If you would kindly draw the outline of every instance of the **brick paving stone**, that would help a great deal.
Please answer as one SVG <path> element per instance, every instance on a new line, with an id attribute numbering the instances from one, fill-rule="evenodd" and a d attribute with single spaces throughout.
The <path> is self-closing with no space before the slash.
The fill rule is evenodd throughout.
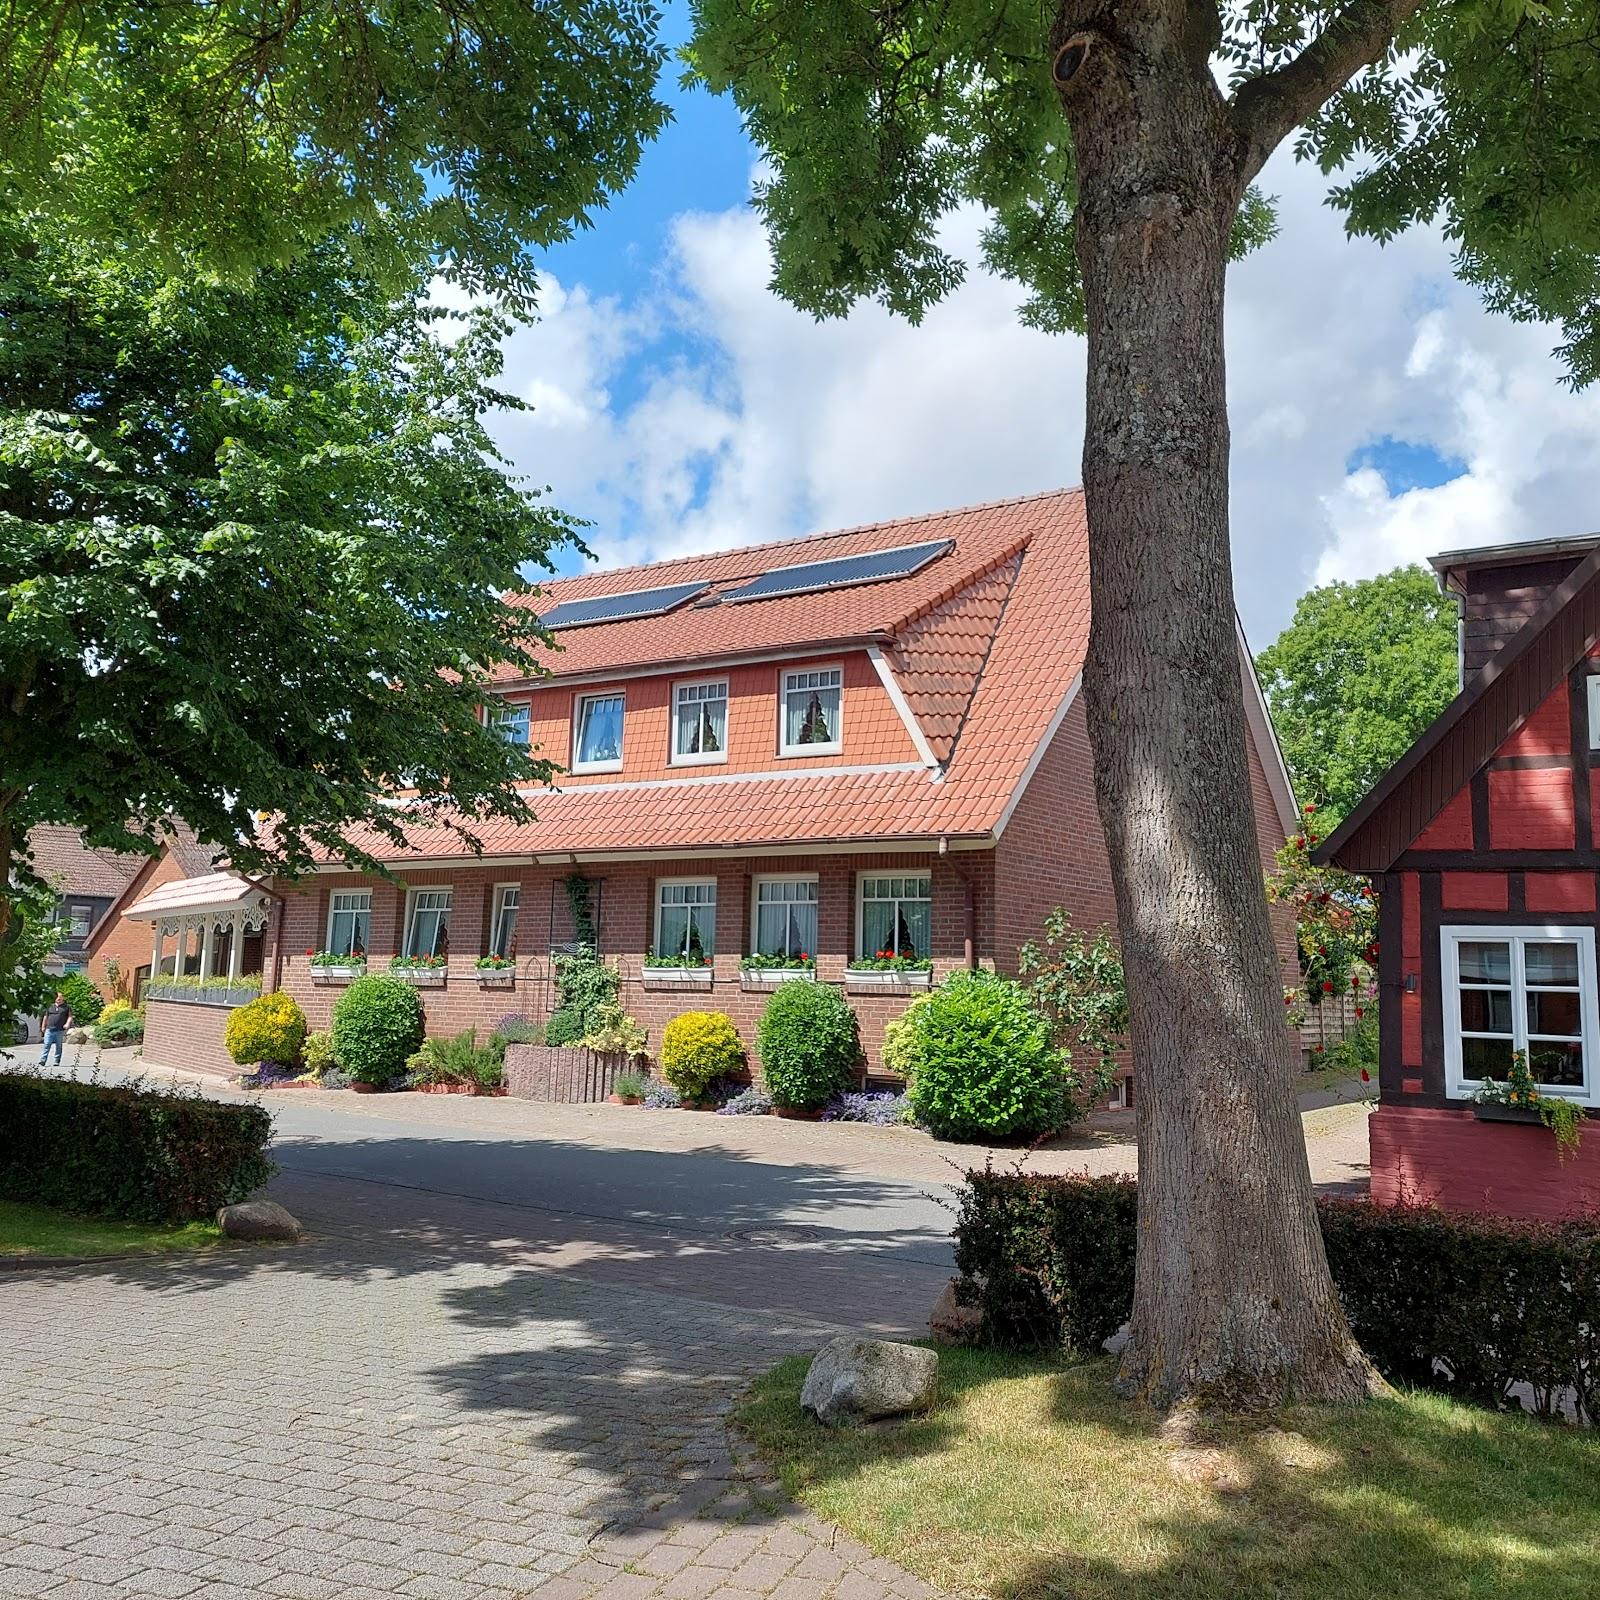
<path id="1" fill-rule="evenodd" d="M 730 1453 L 724 1421 L 738 1387 L 783 1355 L 822 1343 L 838 1329 L 784 1312 L 728 1314 L 725 1303 L 577 1276 L 510 1255 L 452 1249 L 450 1236 L 350 1231 L 289 1251 L 15 1274 L 6 1285 L 6 1342 L 0 1349 L 0 1596 L 7 1600 L 160 1600 L 740 1600 L 938 1600 L 933 1591 L 747 1476 L 748 1453 Z M 317 1351 L 290 1332 L 315 1328 Z"/>

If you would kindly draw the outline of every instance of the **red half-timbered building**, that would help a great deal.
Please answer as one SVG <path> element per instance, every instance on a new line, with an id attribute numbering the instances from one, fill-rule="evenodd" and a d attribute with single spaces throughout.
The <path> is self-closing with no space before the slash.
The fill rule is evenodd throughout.
<path id="1" fill-rule="evenodd" d="M 1462 692 L 1316 853 L 1317 859 L 1373 876 L 1380 893 L 1380 1102 L 1370 1122 L 1373 1197 L 1544 1219 L 1600 1209 L 1600 1018 L 1597 1014 L 1597 821 L 1600 817 L 1600 535 L 1455 553 L 1434 558 L 1442 583 L 1461 603 Z M 1586 1112 L 1585 1134 L 1575 1155 L 1563 1160 L 1550 1130 L 1538 1122 L 1510 1122 L 1476 1100 L 1485 1080 L 1504 1080 L 1517 1051 L 1523 1052 L 1541 1094 L 1568 1097 Z"/>

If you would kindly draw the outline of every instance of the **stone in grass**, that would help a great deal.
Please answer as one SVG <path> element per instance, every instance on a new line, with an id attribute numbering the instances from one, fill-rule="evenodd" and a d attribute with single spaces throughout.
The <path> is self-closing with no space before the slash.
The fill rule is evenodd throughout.
<path id="1" fill-rule="evenodd" d="M 938 1357 L 932 1350 L 901 1343 L 844 1336 L 834 1340 L 815 1356 L 803 1385 L 800 1404 L 826 1425 L 867 1421 L 929 1409 L 935 1397 Z"/>
<path id="2" fill-rule="evenodd" d="M 984 1317 L 981 1309 L 975 1306 L 961 1304 L 956 1295 L 956 1281 L 952 1279 L 947 1284 L 940 1296 L 929 1318 L 930 1333 L 936 1343 L 947 1345 L 971 1345 L 978 1342 L 982 1334 Z"/>
<path id="3" fill-rule="evenodd" d="M 281 1240 L 297 1241 L 302 1235 L 301 1225 L 284 1207 L 270 1200 L 255 1200 L 224 1206 L 217 1212 L 217 1223 L 223 1234 L 231 1238 L 254 1241 Z"/>

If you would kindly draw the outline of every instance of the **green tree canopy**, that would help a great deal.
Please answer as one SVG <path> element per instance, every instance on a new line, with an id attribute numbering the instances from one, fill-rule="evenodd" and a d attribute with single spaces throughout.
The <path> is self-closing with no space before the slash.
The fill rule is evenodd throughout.
<path id="1" fill-rule="evenodd" d="M 331 240 L 241 290 L 175 281 L 40 233 L 0 226 L 0 887 L 33 824 L 68 822 L 100 846 L 137 846 L 141 825 L 174 813 L 245 867 L 302 866 L 317 845 L 342 851 L 345 829 L 363 821 L 394 838 L 401 821 L 436 818 L 468 831 L 482 815 L 527 816 L 516 786 L 542 781 L 551 768 L 501 739 L 482 719 L 491 664 L 512 663 L 532 674 L 538 626 L 531 610 L 502 600 L 574 525 L 508 479 L 482 421 L 487 409 L 518 403 L 495 389 L 501 323 L 488 313 L 447 320 L 418 293 L 390 302 Z M 418 798 L 398 811 L 388 797 L 403 778 Z M 254 837 L 256 812 L 278 815 L 271 838 Z"/>
<path id="2" fill-rule="evenodd" d="M 398 284 L 420 262 L 437 258 L 475 289 L 530 293 L 526 248 L 562 241 L 631 179 L 641 150 L 668 115 L 653 93 L 663 54 L 652 0 L 359 0 L 200 0 L 154 5 L 135 0 L 52 0 L 10 7 L 0 19 L 0 190 L 17 213 L 43 212 L 85 243 L 142 251 L 168 266 L 184 260 L 237 279 L 264 265 L 284 265 L 310 240 L 347 229 L 367 268 Z"/>
<path id="3" fill-rule="evenodd" d="M 1318 805 L 1319 833 L 1329 834 L 1455 696 L 1458 675 L 1456 607 L 1425 569 L 1412 565 L 1354 583 L 1334 582 L 1311 589 L 1298 601 L 1291 624 L 1256 660 L 1282 748 L 1301 799 Z"/>

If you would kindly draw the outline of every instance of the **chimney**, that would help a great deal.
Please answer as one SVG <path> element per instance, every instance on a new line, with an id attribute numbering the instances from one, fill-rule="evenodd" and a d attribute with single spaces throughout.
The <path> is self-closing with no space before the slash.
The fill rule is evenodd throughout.
<path id="1" fill-rule="evenodd" d="M 1459 610 L 1459 683 L 1462 688 L 1521 628 L 1572 570 L 1600 544 L 1599 534 L 1449 552 L 1430 559 L 1443 590 L 1457 598 Z"/>

